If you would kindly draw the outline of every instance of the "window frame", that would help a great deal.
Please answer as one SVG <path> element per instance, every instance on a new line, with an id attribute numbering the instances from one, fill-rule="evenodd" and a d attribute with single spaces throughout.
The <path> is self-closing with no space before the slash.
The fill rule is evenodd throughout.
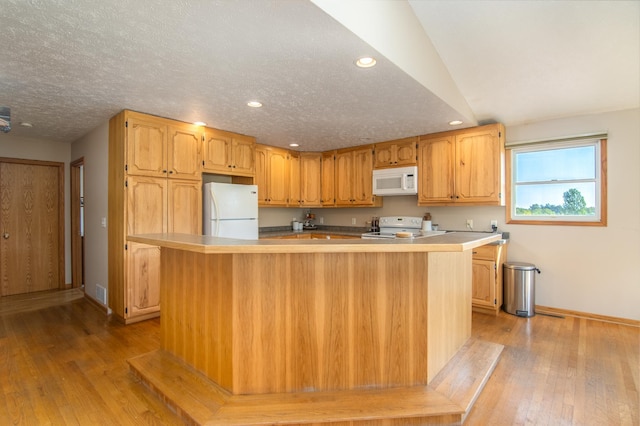
<path id="1" fill-rule="evenodd" d="M 513 144 L 506 148 L 506 195 L 505 199 L 506 205 L 506 224 L 540 225 L 581 226 L 607 226 L 607 139 L 598 137 L 584 137 L 579 139 L 572 138 L 521 144 Z M 532 218 L 530 219 L 515 215 L 515 200 L 514 196 L 515 186 L 515 168 L 513 164 L 515 156 L 518 152 L 532 151 L 532 147 L 535 143 L 535 150 L 542 150 L 546 147 L 550 150 L 560 148 L 586 146 L 586 142 L 594 142 L 599 146 L 596 150 L 596 157 L 599 153 L 599 169 L 596 175 L 596 185 L 599 185 L 599 217 L 589 220 L 576 220 L 569 216 L 564 219 L 559 216 L 551 216 L 547 218 L 540 216 L 528 216 Z"/>

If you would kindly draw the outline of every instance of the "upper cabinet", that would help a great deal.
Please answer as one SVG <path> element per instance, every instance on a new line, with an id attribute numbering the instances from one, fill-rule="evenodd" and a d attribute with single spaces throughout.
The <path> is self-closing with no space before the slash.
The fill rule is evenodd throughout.
<path id="1" fill-rule="evenodd" d="M 372 183 L 373 167 L 373 146 L 367 145 L 353 148 L 337 150 L 335 158 L 335 197 L 337 206 L 381 206 L 381 198 L 373 195 Z"/>
<path id="2" fill-rule="evenodd" d="M 504 146 L 505 134 L 503 124 L 495 124 L 474 128 L 421 136 L 418 149 L 419 183 L 418 205 L 487 205 L 504 206 L 504 160 L 505 150 Z"/>
<path id="3" fill-rule="evenodd" d="M 298 205 L 302 207 L 318 207 L 322 206 L 321 181 L 322 157 L 322 153 L 300 153 L 300 159 L 299 186 L 300 195 Z M 292 179 L 296 176 L 292 175 Z"/>
<path id="4" fill-rule="evenodd" d="M 335 159 L 336 151 L 322 152 L 321 167 L 321 205 L 329 207 L 331 206 L 335 206 L 336 202 L 335 191 Z"/>
<path id="5" fill-rule="evenodd" d="M 417 163 L 417 155 L 418 137 L 410 137 L 408 138 L 375 144 L 374 165 L 375 169 L 409 166 L 415 166 Z"/>
<path id="6" fill-rule="evenodd" d="M 195 180 L 201 180 L 201 131 L 197 126 L 175 121 L 128 111 L 126 124 L 126 153 L 125 166 L 128 174 L 133 175 Z"/>
<path id="7" fill-rule="evenodd" d="M 202 163 L 204 172 L 238 176 L 246 176 L 253 177 L 255 173 L 255 138 L 215 129 L 206 128 L 204 134 L 204 147 L 203 159 Z"/>
<path id="8" fill-rule="evenodd" d="M 283 207 L 288 205 L 289 199 L 289 151 L 287 150 L 259 144 L 255 146 L 255 162 L 256 166 L 255 175 L 255 182 L 258 187 L 258 200 L 259 206 L 278 206 Z"/>

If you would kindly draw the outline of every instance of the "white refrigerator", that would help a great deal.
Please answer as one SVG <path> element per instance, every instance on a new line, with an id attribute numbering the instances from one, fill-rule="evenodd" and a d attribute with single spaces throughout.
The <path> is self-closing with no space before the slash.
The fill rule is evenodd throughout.
<path id="1" fill-rule="evenodd" d="M 256 185 L 249 185 L 218 183 L 206 183 L 203 188 L 203 221 L 204 235 L 241 239 L 258 239 L 258 190 Z"/>

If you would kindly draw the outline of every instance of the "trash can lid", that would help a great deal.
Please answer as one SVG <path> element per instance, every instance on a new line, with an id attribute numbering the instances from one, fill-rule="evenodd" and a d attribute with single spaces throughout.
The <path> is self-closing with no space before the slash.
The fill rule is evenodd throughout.
<path id="1" fill-rule="evenodd" d="M 505 268 L 520 270 L 534 270 L 537 268 L 534 264 L 522 262 L 507 262 L 503 264 Z"/>

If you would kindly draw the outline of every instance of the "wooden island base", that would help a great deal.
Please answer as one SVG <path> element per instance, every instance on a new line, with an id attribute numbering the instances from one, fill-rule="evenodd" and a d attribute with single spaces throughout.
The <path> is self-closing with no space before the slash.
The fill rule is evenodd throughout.
<path id="1" fill-rule="evenodd" d="M 378 389 L 314 392 L 280 393 L 257 395 L 232 395 L 199 372 L 166 351 L 158 350 L 129 360 L 131 371 L 181 417 L 187 424 L 206 425 L 269 425 L 276 424 L 299 425 L 366 425 L 370 426 L 442 424 L 462 424 L 495 367 L 503 349 L 502 345 L 474 339 L 470 339 L 427 386 L 419 386 Z"/>

